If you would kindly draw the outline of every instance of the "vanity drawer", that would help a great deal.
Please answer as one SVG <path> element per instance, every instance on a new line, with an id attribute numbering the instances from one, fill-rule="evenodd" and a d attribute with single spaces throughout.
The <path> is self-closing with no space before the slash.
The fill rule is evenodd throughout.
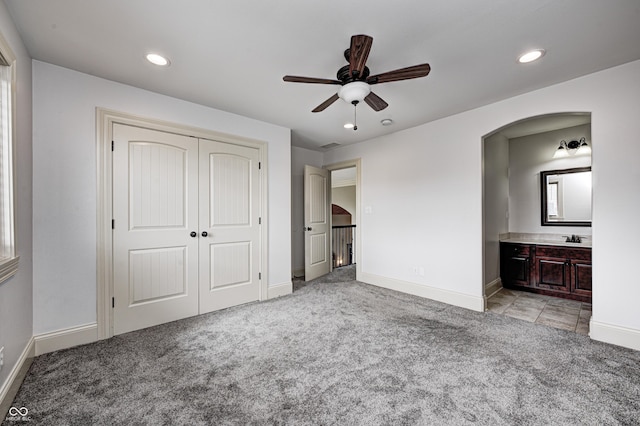
<path id="1" fill-rule="evenodd" d="M 591 261 L 591 249 L 587 248 L 583 248 L 561 247 L 538 245 L 536 248 L 536 256 L 570 259 L 574 260 Z"/>
<path id="2" fill-rule="evenodd" d="M 517 244 L 506 243 L 502 243 L 503 255 L 507 256 L 530 257 L 531 249 L 529 245 Z"/>

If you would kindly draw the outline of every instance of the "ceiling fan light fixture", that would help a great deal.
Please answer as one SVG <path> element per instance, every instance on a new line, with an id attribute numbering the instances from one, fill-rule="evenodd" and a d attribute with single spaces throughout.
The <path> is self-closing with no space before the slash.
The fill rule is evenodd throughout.
<path id="1" fill-rule="evenodd" d="M 170 61 L 165 57 L 161 55 L 154 53 L 149 53 L 146 55 L 146 59 L 151 63 L 158 66 L 168 66 L 170 65 Z"/>
<path id="2" fill-rule="evenodd" d="M 523 64 L 532 62 L 536 60 L 541 58 L 546 53 L 544 49 L 534 49 L 523 54 L 518 58 L 518 62 Z"/>
<path id="3" fill-rule="evenodd" d="M 342 99 L 348 103 L 353 104 L 354 101 L 361 102 L 370 92 L 370 86 L 366 82 L 360 81 L 356 81 L 343 85 L 338 92 L 338 96 Z"/>

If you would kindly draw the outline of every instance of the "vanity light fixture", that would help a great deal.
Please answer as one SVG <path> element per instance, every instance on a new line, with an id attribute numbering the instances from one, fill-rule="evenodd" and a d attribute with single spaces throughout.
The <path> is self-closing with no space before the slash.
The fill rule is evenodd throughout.
<path id="1" fill-rule="evenodd" d="M 149 53 L 146 55 L 146 59 L 153 64 L 159 66 L 168 66 L 170 65 L 170 61 L 165 57 L 155 53 Z"/>
<path id="2" fill-rule="evenodd" d="M 570 155 L 591 155 L 591 147 L 587 144 L 586 139 L 583 137 L 578 140 L 572 140 L 568 142 L 564 140 L 561 141 L 559 146 L 555 152 L 552 158 L 562 158 L 567 157 Z"/>
<path id="3" fill-rule="evenodd" d="M 354 128 L 354 124 L 352 123 L 345 123 L 343 127 L 346 129 L 352 129 Z"/>

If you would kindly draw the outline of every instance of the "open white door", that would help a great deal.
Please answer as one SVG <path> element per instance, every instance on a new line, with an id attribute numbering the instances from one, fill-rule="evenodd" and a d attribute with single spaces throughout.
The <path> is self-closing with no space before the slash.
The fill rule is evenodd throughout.
<path id="1" fill-rule="evenodd" d="M 311 166 L 305 164 L 304 185 L 305 206 L 304 210 L 305 228 L 305 280 L 308 281 L 329 273 L 331 265 L 330 240 L 329 191 L 329 171 Z"/>

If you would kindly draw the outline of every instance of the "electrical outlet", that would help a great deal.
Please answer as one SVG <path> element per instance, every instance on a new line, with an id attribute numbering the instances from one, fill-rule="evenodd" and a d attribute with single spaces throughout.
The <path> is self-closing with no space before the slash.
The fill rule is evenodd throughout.
<path id="1" fill-rule="evenodd" d="M 2 369 L 4 362 L 4 347 L 1 347 L 0 350 L 0 370 Z"/>

